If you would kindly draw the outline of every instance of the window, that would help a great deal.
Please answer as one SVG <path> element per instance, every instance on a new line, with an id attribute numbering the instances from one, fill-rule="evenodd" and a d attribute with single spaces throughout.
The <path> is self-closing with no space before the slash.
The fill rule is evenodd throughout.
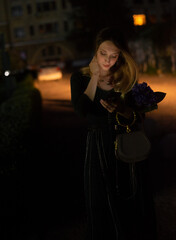
<path id="1" fill-rule="evenodd" d="M 57 1 L 52 0 L 54 1 L 46 1 L 38 3 L 37 2 L 36 9 L 37 7 L 37 12 L 42 13 L 40 12 L 44 12 L 53 11 L 57 9 L 56 2 Z"/>
<path id="2" fill-rule="evenodd" d="M 19 28 L 15 28 L 14 31 L 14 36 L 17 38 L 23 38 L 25 36 L 25 32 L 23 27 L 17 27 Z"/>
<path id="3" fill-rule="evenodd" d="M 53 54 L 54 56 L 54 47 L 53 46 L 49 46 L 48 49 L 48 55 L 52 56 Z"/>
<path id="4" fill-rule="evenodd" d="M 42 49 L 42 56 L 45 57 L 46 55 L 46 49 Z"/>
<path id="5" fill-rule="evenodd" d="M 62 0 L 62 8 L 65 9 L 66 9 L 66 1 L 64 0 Z"/>
<path id="6" fill-rule="evenodd" d="M 10 2 L 17 2 L 19 0 L 10 0 Z"/>
<path id="7" fill-rule="evenodd" d="M 50 8 L 51 10 L 55 10 L 56 8 L 56 3 L 57 2 L 54 1 L 50 2 Z"/>
<path id="8" fill-rule="evenodd" d="M 30 14 L 32 13 L 32 8 L 30 4 L 27 4 L 27 13 Z"/>
<path id="9" fill-rule="evenodd" d="M 53 25 L 53 30 L 54 32 L 58 32 L 58 29 L 59 27 L 57 22 L 54 22 Z"/>
<path id="10" fill-rule="evenodd" d="M 37 5 L 37 12 L 42 12 L 42 3 L 37 3 L 36 7 Z"/>
<path id="11" fill-rule="evenodd" d="M 30 26 L 29 27 L 29 32 L 31 36 L 34 36 L 35 32 L 34 30 L 34 26 L 32 25 Z"/>
<path id="12" fill-rule="evenodd" d="M 52 31 L 52 23 L 46 23 L 45 26 L 45 30 L 47 33 L 51 33 Z"/>
<path id="13" fill-rule="evenodd" d="M 48 33 L 46 34 L 51 33 L 57 33 L 58 31 L 58 23 L 56 22 L 49 22 L 51 23 L 40 24 L 39 27 L 39 33 L 41 34 L 43 34 Z"/>
<path id="14" fill-rule="evenodd" d="M 12 16 L 16 17 L 21 16 L 22 16 L 23 12 L 22 6 L 18 5 L 19 6 L 14 6 L 11 8 L 11 12 Z"/>
<path id="15" fill-rule="evenodd" d="M 148 16 L 150 23 L 154 23 L 153 24 L 157 22 L 156 15 L 150 15 Z"/>
<path id="16" fill-rule="evenodd" d="M 45 25 L 41 24 L 39 26 L 39 33 L 42 34 L 45 32 L 44 26 Z"/>
<path id="17" fill-rule="evenodd" d="M 137 4 L 142 4 L 143 2 L 143 0 L 134 0 L 134 3 Z"/>
<path id="18" fill-rule="evenodd" d="M 145 14 L 134 14 L 133 17 L 133 21 L 135 26 L 141 26 L 146 24 L 146 18 Z"/>
<path id="19" fill-rule="evenodd" d="M 64 21 L 64 30 L 66 33 L 69 29 L 68 22 L 66 21 Z"/>
<path id="20" fill-rule="evenodd" d="M 49 2 L 44 2 L 43 5 L 43 11 L 49 11 L 50 9 L 49 10 L 50 5 Z"/>
<path id="21" fill-rule="evenodd" d="M 56 56 L 61 54 L 61 48 L 59 47 L 55 47 L 54 45 L 50 45 L 46 47 L 41 50 L 41 54 L 43 57 Z"/>
<path id="22" fill-rule="evenodd" d="M 21 59 L 26 60 L 27 56 L 26 51 L 25 52 L 24 50 L 20 52 L 20 55 Z"/>
<path id="23" fill-rule="evenodd" d="M 57 50 L 58 55 L 60 55 L 62 52 L 60 47 L 58 47 Z"/>

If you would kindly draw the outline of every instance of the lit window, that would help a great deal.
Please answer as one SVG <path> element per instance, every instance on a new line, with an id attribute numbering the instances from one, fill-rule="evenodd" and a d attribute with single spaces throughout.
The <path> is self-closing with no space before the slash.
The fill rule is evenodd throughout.
<path id="1" fill-rule="evenodd" d="M 135 26 L 141 26 L 146 24 L 146 15 L 142 14 L 137 14 L 133 15 L 133 21 Z"/>

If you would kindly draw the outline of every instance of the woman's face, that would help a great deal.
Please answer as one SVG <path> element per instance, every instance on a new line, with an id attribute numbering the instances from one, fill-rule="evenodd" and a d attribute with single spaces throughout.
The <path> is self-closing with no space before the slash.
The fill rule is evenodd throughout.
<path id="1" fill-rule="evenodd" d="M 101 70 L 105 71 L 109 71 L 111 67 L 115 64 L 118 59 L 120 51 L 113 42 L 109 41 L 103 41 L 105 42 L 101 43 L 97 51 L 97 61 L 99 66 Z"/>

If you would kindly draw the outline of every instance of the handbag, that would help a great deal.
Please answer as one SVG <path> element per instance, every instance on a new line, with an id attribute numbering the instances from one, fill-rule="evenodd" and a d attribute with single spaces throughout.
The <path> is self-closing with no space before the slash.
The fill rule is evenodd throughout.
<path id="1" fill-rule="evenodd" d="M 136 120 L 136 115 L 134 111 L 133 114 L 133 120 L 131 124 L 125 125 L 119 122 L 118 113 L 116 115 L 116 119 L 118 124 L 124 127 L 126 127 L 126 132 L 121 134 L 116 133 L 115 146 L 115 154 L 117 158 L 118 159 L 125 162 L 129 163 L 133 163 L 142 161 L 146 159 L 150 153 L 151 149 L 151 144 L 148 138 L 143 130 L 131 131 L 130 127 L 134 124 Z"/>

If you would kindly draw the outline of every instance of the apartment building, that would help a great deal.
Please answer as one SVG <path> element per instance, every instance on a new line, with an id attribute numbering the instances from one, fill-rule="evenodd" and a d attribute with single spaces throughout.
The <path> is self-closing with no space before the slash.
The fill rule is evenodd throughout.
<path id="1" fill-rule="evenodd" d="M 21 60 L 29 65 L 36 65 L 40 64 L 44 61 L 49 60 L 53 60 L 62 61 L 74 58 L 74 50 L 71 45 L 66 39 L 73 27 L 73 21 L 70 21 L 73 12 L 71 2 L 68 0 L 0 0 L 0 33 L 3 33 L 5 41 L 6 47 L 10 53 L 13 63 L 16 59 Z"/>
<path id="2" fill-rule="evenodd" d="M 73 13 L 75 9 L 73 8 L 71 0 L 0 0 L 0 31 L 3 35 L 5 40 L 6 48 L 10 53 L 13 64 L 19 65 L 18 61 L 30 65 L 38 65 L 47 60 L 67 61 L 75 59 L 76 55 L 74 43 L 67 41 L 67 37 L 71 31 L 75 28 L 73 18 Z M 176 24 L 176 0 L 125 0 L 125 3 L 130 10 L 131 16 L 132 14 L 135 26 L 146 24 L 154 24 L 163 21 Z M 141 51 L 144 47 L 139 44 L 134 48 L 139 48 L 139 57 L 141 57 Z M 172 59 L 175 59 L 175 54 L 174 52 Z M 173 51 L 175 51 L 176 47 L 173 47 Z"/>

